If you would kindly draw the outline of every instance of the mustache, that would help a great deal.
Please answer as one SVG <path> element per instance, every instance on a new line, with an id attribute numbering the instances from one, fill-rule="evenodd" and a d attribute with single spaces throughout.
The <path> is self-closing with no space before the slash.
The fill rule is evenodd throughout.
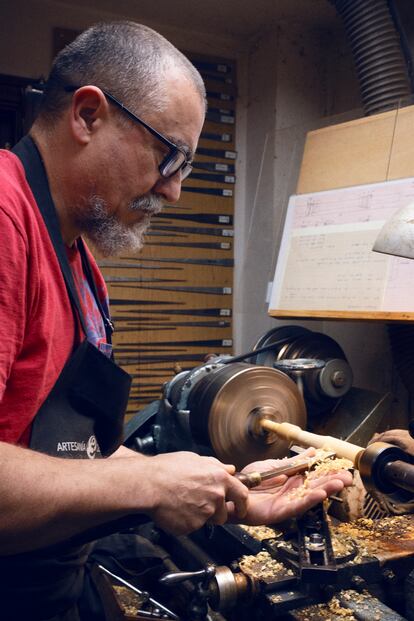
<path id="1" fill-rule="evenodd" d="M 144 196 L 136 198 L 130 205 L 130 211 L 141 211 L 150 216 L 154 215 L 160 212 L 164 204 L 164 202 L 161 197 L 155 194 L 149 194 Z"/>

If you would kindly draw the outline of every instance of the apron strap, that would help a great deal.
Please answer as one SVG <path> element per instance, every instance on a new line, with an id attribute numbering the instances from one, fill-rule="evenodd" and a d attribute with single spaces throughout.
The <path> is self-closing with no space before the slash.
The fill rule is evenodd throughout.
<path id="1" fill-rule="evenodd" d="M 50 191 L 45 168 L 39 152 L 36 145 L 30 136 L 24 136 L 13 149 L 13 153 L 20 159 L 25 169 L 26 177 L 46 226 L 58 260 L 72 306 L 76 311 L 84 333 L 87 335 L 86 324 L 66 252 L 65 245 L 61 233 L 56 211 Z M 110 345 L 113 326 L 105 313 L 100 302 L 92 272 L 82 240 L 78 246 L 81 254 L 83 269 L 104 323 L 107 341 Z"/>

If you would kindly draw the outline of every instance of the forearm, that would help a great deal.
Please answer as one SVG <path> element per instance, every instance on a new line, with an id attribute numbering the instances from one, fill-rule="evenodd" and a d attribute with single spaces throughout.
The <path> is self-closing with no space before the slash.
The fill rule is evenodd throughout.
<path id="1" fill-rule="evenodd" d="M 63 460 L 0 442 L 0 554 L 6 554 L 38 548 L 53 544 L 101 524 L 132 513 L 147 513 L 152 509 L 153 497 L 148 475 L 147 457 L 137 454 L 126 457 L 93 461 L 85 460 Z M 128 472 L 131 465 L 134 473 Z"/>

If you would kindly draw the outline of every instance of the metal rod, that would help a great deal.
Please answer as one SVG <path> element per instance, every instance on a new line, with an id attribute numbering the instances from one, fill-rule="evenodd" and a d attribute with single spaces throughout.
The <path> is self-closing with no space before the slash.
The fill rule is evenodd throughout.
<path id="1" fill-rule="evenodd" d="M 98 564 L 99 569 L 119 582 L 129 588 L 140 596 L 144 596 L 144 592 L 140 590 L 136 587 L 130 583 L 119 576 L 113 573 L 103 566 Z M 177 619 L 179 618 L 176 614 L 160 603 L 153 599 L 154 598 L 149 597 L 147 601 L 148 601 L 155 607 L 162 610 L 166 613 L 173 619 Z"/>

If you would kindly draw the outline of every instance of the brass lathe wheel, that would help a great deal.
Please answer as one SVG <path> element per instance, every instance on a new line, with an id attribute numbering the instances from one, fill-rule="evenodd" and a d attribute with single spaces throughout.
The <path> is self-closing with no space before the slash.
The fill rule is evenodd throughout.
<path id="1" fill-rule="evenodd" d="M 259 423 L 260 418 L 266 417 L 278 422 L 290 422 L 303 428 L 306 427 L 306 412 L 303 399 L 294 381 L 285 374 L 275 369 L 242 363 L 232 363 L 203 378 L 192 391 L 189 401 L 190 417 L 190 424 L 193 435 L 199 443 L 212 447 L 216 455 L 222 462 L 235 464 L 238 469 L 253 461 L 287 456 L 288 442 L 275 434 L 263 431 Z"/>

